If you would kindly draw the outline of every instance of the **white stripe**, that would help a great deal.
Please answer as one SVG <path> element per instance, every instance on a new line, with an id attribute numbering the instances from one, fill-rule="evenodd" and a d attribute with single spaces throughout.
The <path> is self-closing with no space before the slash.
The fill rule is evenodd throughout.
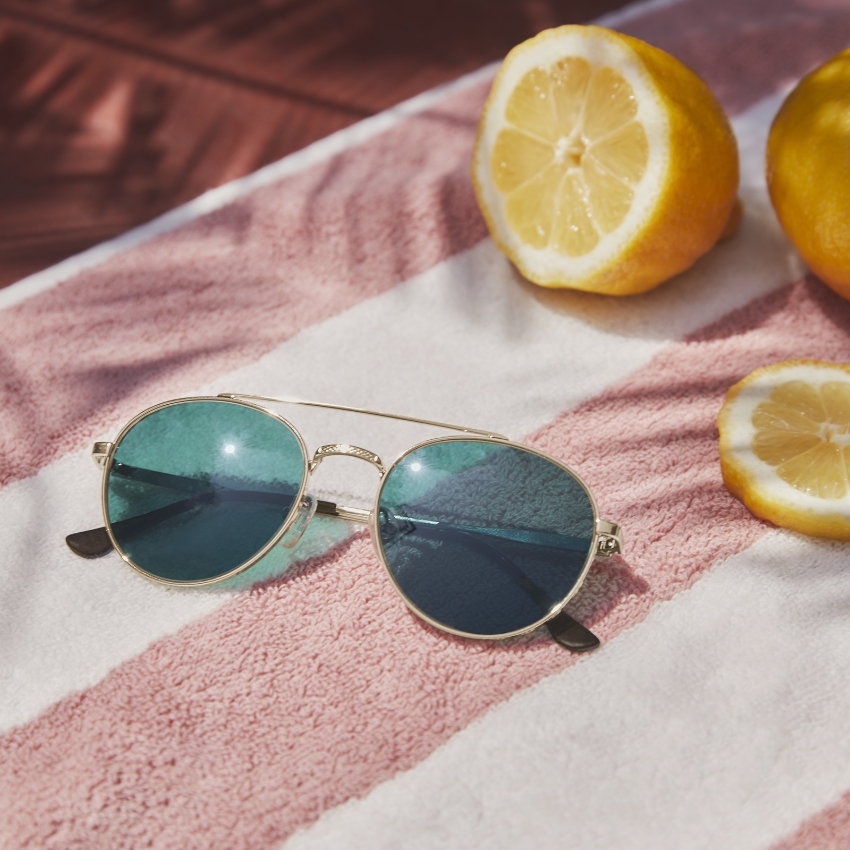
<path id="1" fill-rule="evenodd" d="M 208 191 L 194 199 L 144 224 L 62 261 L 0 290 L 0 309 L 8 308 L 49 289 L 85 270 L 106 261 L 117 254 L 171 231 L 193 220 L 223 207 L 257 189 L 307 169 L 388 130 L 406 119 L 432 108 L 447 97 L 491 78 L 501 64 L 497 61 L 411 98 L 384 111 L 334 133 L 245 176 Z M 688 0 L 645 0 L 599 18 L 595 23 L 612 28 L 649 12 Z"/>
<path id="2" fill-rule="evenodd" d="M 584 850 L 653 850 L 657 848 L 751 850 L 768 847 L 838 797 L 850 784 L 850 625 L 846 603 L 850 596 L 847 547 L 775 532 L 713 570 L 690 590 L 654 607 L 647 618 L 571 668 L 516 695 L 452 738 L 423 762 L 358 799 L 323 814 L 316 824 L 286 842 L 286 850 L 409 848 L 413 850 L 446 850 L 482 847 L 498 850 L 570 846 Z"/>
<path id="3" fill-rule="evenodd" d="M 739 138 L 745 218 L 736 237 L 717 247 L 677 279 L 646 295 L 619 299 L 537 287 L 523 281 L 489 240 L 382 295 L 304 331 L 250 365 L 212 383 L 208 390 L 287 395 L 383 409 L 497 430 L 514 437 L 525 435 L 644 363 L 671 340 L 678 339 L 780 285 L 799 278 L 805 269 L 782 233 L 766 195 L 763 161 L 767 130 L 783 96 L 765 98 L 733 122 Z M 371 419 L 363 424 L 363 438 L 390 431 Z"/>
<path id="4" fill-rule="evenodd" d="M 213 390 L 285 394 L 391 410 L 482 427 L 521 437 L 642 365 L 670 341 L 793 279 L 799 271 L 760 188 L 744 185 L 747 214 L 739 236 L 711 252 L 690 271 L 652 294 L 623 300 L 542 290 L 522 282 L 488 241 L 375 298 L 303 332 L 253 364 L 216 381 Z M 88 686 L 150 643 L 211 610 L 230 597 L 224 590 L 168 590 L 149 583 L 111 556 L 91 563 L 74 558 L 62 542 L 66 534 L 99 524 L 98 474 L 85 453 L 75 453 L 0 491 L 5 538 L 0 555 L 0 607 L 0 729 L 25 721 L 70 691 Z M 397 451 L 425 435 L 414 427 L 341 414 L 319 417 L 298 409 L 286 412 L 302 427 L 309 445 L 341 441 L 362 445 L 390 460 Z M 322 495 L 374 493 L 376 479 L 370 465 L 331 458 L 321 466 L 316 481 Z M 742 149 L 761 152 L 775 97 L 741 118 Z M 745 167 L 761 174 L 761 159 Z M 321 534 L 312 551 L 329 543 Z M 109 439 L 115 432 L 91 436 Z"/>

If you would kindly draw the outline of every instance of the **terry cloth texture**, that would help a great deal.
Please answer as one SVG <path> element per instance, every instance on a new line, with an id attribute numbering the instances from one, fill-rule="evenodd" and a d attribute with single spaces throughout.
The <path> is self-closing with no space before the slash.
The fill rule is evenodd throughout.
<path id="1" fill-rule="evenodd" d="M 79 271 L 22 283 L 1 311 L 0 512 L 3 527 L 0 644 L 0 848 L 121 848 L 502 848 L 844 848 L 850 834 L 850 580 L 847 547 L 783 532 L 754 519 L 721 485 L 715 419 L 727 387 L 757 367 L 793 356 L 850 363 L 850 306 L 807 273 L 776 223 L 765 190 L 763 148 L 770 123 L 792 81 L 850 43 L 850 6 L 821 0 L 686 0 L 640 5 L 610 24 L 668 50 L 700 72 L 725 104 L 740 144 L 745 217 L 738 234 L 660 290 L 625 300 L 538 289 L 522 280 L 486 237 L 468 178 L 471 145 L 488 82 L 476 76 L 387 120 L 380 134 L 349 130 L 278 178 L 176 228 Z M 278 549 L 250 571 L 220 587 L 176 590 L 149 583 L 112 554 L 95 562 L 76 559 L 63 544 L 65 534 L 99 525 L 99 479 L 87 453 L 91 441 L 110 438 L 142 407 L 170 397 L 225 391 L 308 397 L 491 428 L 551 453 L 583 474 L 605 517 L 623 524 L 625 556 L 597 562 L 569 610 L 598 633 L 604 646 L 587 656 L 570 656 L 541 632 L 499 644 L 453 638 L 424 624 L 404 608 L 360 527 L 316 518 L 295 550 Z M 302 431 L 310 451 L 325 443 L 351 442 L 390 458 L 434 431 L 417 426 L 292 408 L 283 411 Z M 378 481 L 370 466 L 330 457 L 315 476 L 315 495 L 367 505 Z"/>

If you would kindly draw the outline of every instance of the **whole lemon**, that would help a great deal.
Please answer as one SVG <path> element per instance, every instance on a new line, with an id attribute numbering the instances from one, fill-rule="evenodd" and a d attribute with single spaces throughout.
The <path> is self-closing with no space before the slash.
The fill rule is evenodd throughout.
<path id="1" fill-rule="evenodd" d="M 767 148 L 767 179 L 770 196 L 783 229 L 812 271 L 840 295 L 850 299 L 850 48 L 839 54 L 801 80 L 784 102 L 771 127 Z"/>

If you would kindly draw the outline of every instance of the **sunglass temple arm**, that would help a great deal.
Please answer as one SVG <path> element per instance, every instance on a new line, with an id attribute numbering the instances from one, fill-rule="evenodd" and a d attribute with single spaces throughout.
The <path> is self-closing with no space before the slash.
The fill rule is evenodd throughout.
<path id="1" fill-rule="evenodd" d="M 113 548 L 113 544 L 105 527 L 100 527 L 67 535 L 65 539 L 68 547 L 76 555 L 86 558 L 97 558 L 108 554 Z M 317 499 L 316 513 L 323 515 L 361 524 L 368 524 L 370 512 L 364 509 L 340 506 L 333 503 Z"/>
<path id="2" fill-rule="evenodd" d="M 562 611 L 546 623 L 547 628 L 554 640 L 570 651 L 579 653 L 591 650 L 600 645 L 600 640 L 588 629 Z M 608 521 L 597 519 L 596 524 L 596 557 L 606 557 L 621 553 L 623 549 L 623 536 L 621 528 L 617 525 Z"/>
<path id="3" fill-rule="evenodd" d="M 599 639 L 588 629 L 563 611 L 544 624 L 555 641 L 568 650 L 575 653 L 590 651 L 600 645 Z M 85 558 L 96 558 L 105 555 L 114 548 L 105 526 L 67 535 L 66 543 L 73 553 Z M 316 513 L 364 524 L 369 522 L 369 510 L 339 506 L 331 502 L 318 500 Z"/>

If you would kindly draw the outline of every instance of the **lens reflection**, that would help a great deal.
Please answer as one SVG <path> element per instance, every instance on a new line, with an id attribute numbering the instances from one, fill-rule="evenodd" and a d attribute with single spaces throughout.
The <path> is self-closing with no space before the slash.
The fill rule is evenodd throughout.
<path id="1" fill-rule="evenodd" d="M 388 473 L 379 500 L 380 544 L 393 577 L 413 605 L 436 622 L 460 632 L 483 637 L 517 632 L 541 620 L 570 594 L 580 580 L 594 537 L 594 512 L 589 495 L 576 478 L 556 464 L 527 450 L 483 440 L 450 440 L 421 447 L 408 455 Z"/>
<path id="2" fill-rule="evenodd" d="M 197 581 L 223 576 L 253 558 L 275 537 L 288 518 L 305 474 L 306 463 L 298 438 L 283 422 L 253 407 L 222 401 L 186 401 L 157 410 L 139 421 L 124 436 L 116 450 L 107 485 L 107 506 L 111 529 L 121 548 L 138 567 L 155 576 L 175 581 Z"/>

